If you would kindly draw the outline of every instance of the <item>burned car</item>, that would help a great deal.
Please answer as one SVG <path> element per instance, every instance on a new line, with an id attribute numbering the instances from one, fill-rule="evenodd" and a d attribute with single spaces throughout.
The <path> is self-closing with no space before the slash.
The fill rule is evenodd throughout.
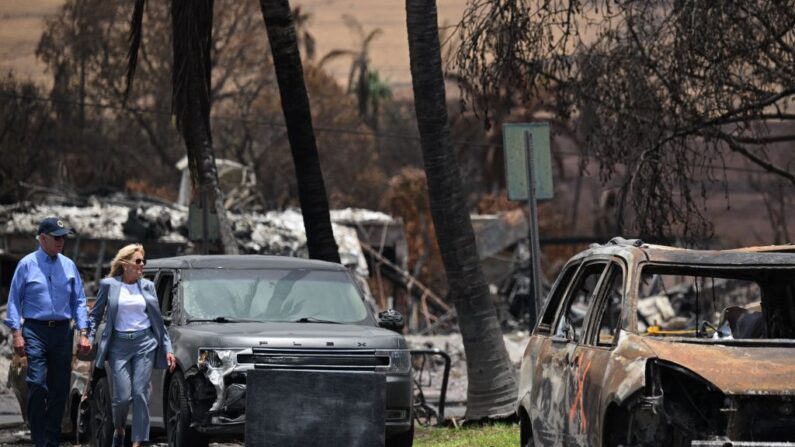
<path id="1" fill-rule="evenodd" d="M 776 247 L 718 251 L 700 251 L 645 244 L 640 241 L 617 238 L 607 244 L 595 246 L 573 257 L 558 276 L 522 359 L 517 412 L 521 422 L 521 445 L 552 445 L 615 446 L 622 445 L 719 446 L 736 445 L 795 445 L 795 253 L 776 253 Z"/>
<path id="2" fill-rule="evenodd" d="M 72 351 L 71 371 L 68 394 L 61 423 L 61 434 L 64 439 L 79 439 L 77 436 L 79 419 L 78 415 L 79 406 L 91 373 L 91 362 L 79 357 L 78 354 L 77 343 L 79 339 L 79 331 L 74 328 Z M 13 353 L 7 376 L 7 385 L 13 392 L 17 400 L 23 420 L 27 423 L 27 395 L 28 391 L 26 381 L 28 360 L 26 356 L 19 356 Z M 87 304 L 90 309 L 93 305 L 94 297 L 87 297 Z"/>
<path id="3" fill-rule="evenodd" d="M 351 273 L 339 264 L 295 258 L 251 255 L 189 256 L 152 260 L 146 265 L 144 276 L 154 281 L 163 316 L 167 324 L 178 366 L 174 372 L 154 370 L 149 410 L 152 427 L 165 429 L 169 445 L 194 447 L 207 444 L 213 438 L 243 438 L 246 419 L 246 375 L 255 368 L 381 372 L 386 376 L 385 438 L 387 446 L 410 446 L 413 438 L 411 360 L 405 339 L 394 330 L 402 328 L 402 318 L 378 319 L 372 315 Z M 109 380 L 96 368 L 91 401 L 91 438 L 95 445 L 107 445 L 112 433 Z"/>

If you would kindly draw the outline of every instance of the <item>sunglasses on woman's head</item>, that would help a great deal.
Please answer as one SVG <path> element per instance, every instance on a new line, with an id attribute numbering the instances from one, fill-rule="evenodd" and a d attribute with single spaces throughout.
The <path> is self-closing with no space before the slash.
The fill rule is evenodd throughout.
<path id="1" fill-rule="evenodd" d="M 141 258 L 133 260 L 135 261 L 132 262 L 137 265 L 146 265 L 146 259 L 142 258 Z"/>

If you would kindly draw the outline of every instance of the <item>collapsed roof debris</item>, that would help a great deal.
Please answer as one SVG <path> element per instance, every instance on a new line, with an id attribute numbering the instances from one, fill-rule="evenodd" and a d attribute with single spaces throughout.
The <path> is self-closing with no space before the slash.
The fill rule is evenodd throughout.
<path id="1" fill-rule="evenodd" d="M 296 209 L 289 209 L 284 211 L 271 211 L 264 214 L 251 213 L 231 214 L 230 219 L 234 233 L 245 253 L 269 254 L 302 257 L 308 257 L 302 213 Z M 356 273 L 367 277 L 369 272 L 355 228 L 337 223 L 332 216 L 332 228 L 339 251 L 342 264 L 350 267 L 355 266 Z M 348 215 L 353 216 L 358 214 L 365 215 L 367 213 L 356 213 L 357 210 L 342 210 Z M 384 215 L 392 222 L 391 217 Z"/>
<path id="2" fill-rule="evenodd" d="M 127 243 L 143 242 L 149 256 L 155 258 L 191 253 L 196 249 L 188 237 L 188 207 L 145 200 L 131 200 L 127 197 L 117 195 L 103 199 L 92 197 L 76 206 L 69 205 L 20 203 L 0 207 L 0 292 L 6 290 L 17 261 L 36 247 L 34 235 L 42 218 L 53 216 L 61 217 L 79 233 L 68 241 L 63 252 L 76 261 L 90 290 L 98 283 L 102 271 L 107 269 L 115 251 Z M 299 210 L 289 209 L 284 211 L 273 211 L 263 214 L 252 212 L 230 214 L 233 232 L 243 253 L 308 257 L 303 219 Z M 398 235 L 392 234 L 390 241 L 382 240 L 382 244 L 394 243 L 395 239 L 402 240 L 402 223 L 385 214 L 366 210 L 347 209 L 332 211 L 332 226 L 342 263 L 354 271 L 370 305 L 377 309 L 366 280 L 370 273 L 356 230 L 364 231 L 368 224 L 375 222 L 401 230 Z"/>
<path id="3" fill-rule="evenodd" d="M 141 242 L 146 246 L 148 257 L 155 258 L 194 253 L 201 250 L 201 242 L 189 239 L 189 207 L 129 195 L 116 194 L 105 197 L 74 197 L 51 204 L 36 204 L 24 202 L 0 207 L 0 292 L 6 288 L 17 260 L 36 248 L 34 236 L 39 222 L 46 217 L 55 215 L 62 218 L 79 233 L 68 240 L 64 252 L 78 263 L 89 290 L 98 282 L 117 249 L 130 242 Z M 408 248 L 402 221 L 379 211 L 348 208 L 329 212 L 342 263 L 355 271 L 366 294 L 371 295 L 370 286 L 379 299 L 375 309 L 394 307 L 406 313 L 409 331 L 429 333 L 445 332 L 454 329 L 456 320 L 453 308 L 446 304 L 443 297 L 411 275 L 407 266 Z M 288 209 L 283 211 L 229 213 L 232 229 L 242 253 L 308 257 L 303 221 L 300 210 Z M 482 263 L 489 265 L 494 264 L 489 281 L 500 285 L 507 270 L 521 269 L 522 263 L 514 255 L 517 243 L 525 232 L 522 226 L 523 216 L 519 213 L 482 217 L 478 218 L 478 244 L 484 248 Z M 514 228 L 505 232 L 494 231 L 495 226 Z M 504 284 L 494 289 L 505 292 L 509 289 Z M 508 234 L 501 238 L 496 234 Z M 368 285 L 367 278 L 374 282 Z"/>
<path id="4" fill-rule="evenodd" d="M 160 240 L 162 239 L 175 242 L 187 242 L 186 238 L 172 230 L 185 224 L 186 210 L 173 209 L 160 205 L 151 205 L 132 208 L 126 206 L 95 202 L 87 206 L 38 205 L 24 203 L 7 206 L 0 206 L 0 234 L 18 234 L 35 235 L 39 223 L 44 217 L 55 216 L 63 218 L 71 226 L 75 228 L 79 236 L 97 239 L 108 239 L 112 240 L 131 239 L 135 236 L 150 236 L 148 229 L 152 223 L 167 221 L 170 232 L 145 239 Z M 125 230 L 132 230 L 132 235 L 125 234 Z M 128 219 L 134 221 L 127 224 Z M 135 225 L 135 220 L 141 223 Z"/>
<path id="5" fill-rule="evenodd" d="M 118 204 L 93 198 L 87 206 L 39 205 L 20 203 L 0 207 L 0 235 L 34 235 L 40 221 L 47 216 L 59 216 L 76 229 L 80 238 L 115 240 L 167 242 L 185 244 L 185 251 L 190 252 L 187 227 L 188 207 L 176 205 L 165 205 L 140 201 L 131 206 L 127 204 Z M 303 219 L 299 210 L 289 209 L 285 211 L 271 211 L 264 214 L 254 213 L 230 214 L 233 230 L 240 246 L 245 253 L 267 254 L 306 257 L 307 253 Z M 355 267 L 356 273 L 368 276 L 368 270 L 355 227 L 356 223 L 362 221 L 375 221 L 392 223 L 393 219 L 387 214 L 365 210 L 346 209 L 332 212 L 332 226 L 343 264 Z"/>

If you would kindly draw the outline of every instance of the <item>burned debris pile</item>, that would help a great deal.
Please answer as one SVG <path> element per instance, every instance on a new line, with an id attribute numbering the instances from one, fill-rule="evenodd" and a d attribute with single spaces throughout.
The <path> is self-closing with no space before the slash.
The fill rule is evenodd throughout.
<path id="1" fill-rule="evenodd" d="M 9 268 L 25 255 L 36 248 L 35 233 L 39 221 L 48 216 L 60 216 L 76 229 L 77 235 L 67 241 L 64 253 L 74 259 L 85 275 L 96 280 L 108 268 L 111 254 L 123 245 L 133 242 L 144 243 L 150 258 L 196 253 L 200 245 L 189 239 L 188 207 L 147 200 L 132 200 L 128 198 L 112 197 L 102 199 L 92 198 L 78 205 L 19 203 L 0 207 L 0 255 L 3 259 L 3 285 L 10 280 L 13 270 Z M 307 257 L 306 241 L 300 212 L 290 209 L 280 212 L 230 214 L 235 235 L 243 253 Z M 343 263 L 365 278 L 368 274 L 368 269 L 354 225 L 358 216 L 363 215 L 372 220 L 376 214 L 371 212 L 364 214 L 355 210 L 345 210 L 336 214 L 348 225 L 333 223 L 334 230 Z M 390 216 L 378 213 L 378 219 L 391 223 Z"/>
<path id="2" fill-rule="evenodd" d="M 34 235 L 39 221 L 48 216 L 60 216 L 79 232 L 67 241 L 64 253 L 76 261 L 84 276 L 87 292 L 93 293 L 95 285 L 107 271 L 113 252 L 132 241 L 145 244 L 148 258 L 156 258 L 203 252 L 204 244 L 191 227 L 190 207 L 141 196 L 117 193 L 101 197 L 58 196 L 50 195 L 47 201 L 16 203 L 0 207 L 0 288 L 6 292 L 17 261 L 37 247 Z M 351 208 L 331 211 L 333 229 L 342 262 L 355 273 L 373 309 L 395 308 L 405 315 L 408 333 L 431 334 L 456 332 L 456 313 L 453 307 L 435 285 L 423 283 L 416 275 L 416 266 L 409 266 L 409 245 L 405 237 L 404 222 L 381 212 Z M 526 328 L 529 297 L 529 278 L 526 272 L 529 254 L 524 241 L 527 224 L 520 210 L 497 215 L 474 216 L 474 220 L 483 266 L 506 330 Z M 299 210 L 288 209 L 283 211 L 255 212 L 229 212 L 229 218 L 241 253 L 308 257 L 302 216 Z M 210 251 L 218 250 L 211 240 Z"/>

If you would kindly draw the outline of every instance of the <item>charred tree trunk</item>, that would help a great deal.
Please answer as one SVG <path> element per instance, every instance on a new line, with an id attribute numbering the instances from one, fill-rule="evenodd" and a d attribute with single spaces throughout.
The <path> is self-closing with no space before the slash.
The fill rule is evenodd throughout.
<path id="1" fill-rule="evenodd" d="M 200 191 L 206 191 L 211 205 L 218 217 L 220 237 L 225 254 L 238 254 L 238 249 L 224 205 L 223 194 L 220 188 L 212 143 L 210 123 L 211 60 L 213 0 L 172 0 L 173 40 L 173 52 L 174 62 L 172 78 L 173 84 L 173 110 L 177 126 L 185 141 L 195 198 Z"/>
<path id="2" fill-rule="evenodd" d="M 310 258 L 339 263 L 340 259 L 330 220 L 328 200 L 321 169 L 312 122 L 310 107 L 305 85 L 294 20 L 288 0 L 259 0 L 270 44 L 293 159 L 296 173 L 299 196 L 306 234 L 309 254 Z"/>
<path id="3" fill-rule="evenodd" d="M 466 355 L 468 376 L 467 419 L 499 418 L 512 414 L 517 392 L 515 373 L 503 341 L 501 329 L 479 261 L 474 234 L 464 195 L 460 170 L 451 144 L 441 60 L 435 0 L 406 0 L 406 8 L 411 70 L 416 110 L 432 216 L 449 286 L 449 292 L 456 309 Z"/>

